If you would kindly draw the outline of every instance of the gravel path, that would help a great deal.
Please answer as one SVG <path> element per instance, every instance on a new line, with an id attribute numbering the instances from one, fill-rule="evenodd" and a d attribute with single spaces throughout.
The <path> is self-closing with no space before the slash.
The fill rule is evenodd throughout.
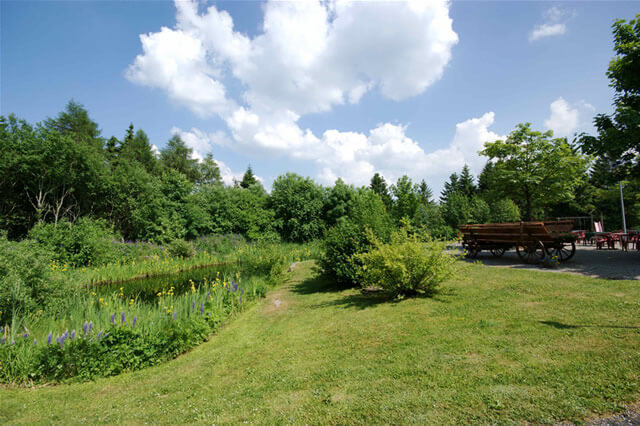
<path id="1" fill-rule="evenodd" d="M 535 265 L 523 264 L 513 249 L 509 250 L 500 258 L 495 257 L 489 252 L 481 252 L 475 260 L 489 266 L 507 267 L 521 269 L 529 269 L 552 272 L 565 272 L 579 274 L 591 277 L 610 279 L 640 280 L 640 251 L 636 250 L 623 251 L 619 249 L 615 250 L 596 250 L 595 247 L 579 245 L 573 258 L 566 262 L 560 264 L 558 268 L 550 269 Z"/>

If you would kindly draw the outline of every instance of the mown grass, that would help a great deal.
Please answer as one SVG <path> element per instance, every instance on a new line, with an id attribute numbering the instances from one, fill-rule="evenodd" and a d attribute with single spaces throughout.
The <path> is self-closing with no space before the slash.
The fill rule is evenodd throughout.
<path id="1" fill-rule="evenodd" d="M 156 367 L 90 383 L 28 389 L 0 389 L 0 421 L 9 422 L 242 423 L 435 423 L 550 423 L 566 420 L 580 420 L 595 413 L 614 411 L 640 395 L 640 287 L 636 282 L 590 279 L 574 275 L 471 266 L 462 277 L 447 282 L 438 297 L 388 301 L 377 295 L 362 295 L 356 290 L 338 290 L 314 271 L 312 262 L 303 262 L 282 287 L 272 291 L 264 302 L 243 313 L 206 343 L 175 360 Z"/>

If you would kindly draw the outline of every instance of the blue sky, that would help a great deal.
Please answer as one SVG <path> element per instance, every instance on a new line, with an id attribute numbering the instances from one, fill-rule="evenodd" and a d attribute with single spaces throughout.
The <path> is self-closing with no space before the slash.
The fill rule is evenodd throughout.
<path id="1" fill-rule="evenodd" d="M 275 177 L 290 170 L 329 185 L 337 176 L 355 184 L 365 184 L 376 170 L 392 181 L 405 173 L 417 181 L 424 178 L 437 192 L 448 175 L 468 162 L 477 173 L 485 161 L 476 154 L 483 141 L 505 136 L 520 122 L 531 121 L 534 128 L 570 137 L 574 132 L 591 131 L 593 113 L 611 111 L 612 93 L 605 74 L 612 52 L 611 25 L 616 18 L 631 19 L 640 9 L 637 2 L 434 2 L 418 8 L 405 3 L 341 5 L 229 1 L 201 3 L 158 1 L 1 1 L 0 114 L 13 113 L 33 123 L 57 114 L 71 98 L 85 105 L 105 136 L 122 137 L 130 122 L 147 132 L 153 144 L 162 148 L 173 132 L 178 132 L 202 155 L 210 151 L 220 162 L 227 179 L 243 173 L 249 163 L 268 187 Z M 147 35 L 146 46 L 139 36 Z"/>

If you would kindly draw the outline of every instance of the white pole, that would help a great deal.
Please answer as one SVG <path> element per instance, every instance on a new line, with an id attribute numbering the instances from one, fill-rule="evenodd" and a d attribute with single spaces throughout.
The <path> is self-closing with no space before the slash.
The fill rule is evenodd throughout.
<path id="1" fill-rule="evenodd" d="M 622 181 L 619 181 L 620 194 L 621 206 L 622 214 L 623 228 L 625 235 L 627 232 L 624 204 L 623 194 L 623 190 Z"/>

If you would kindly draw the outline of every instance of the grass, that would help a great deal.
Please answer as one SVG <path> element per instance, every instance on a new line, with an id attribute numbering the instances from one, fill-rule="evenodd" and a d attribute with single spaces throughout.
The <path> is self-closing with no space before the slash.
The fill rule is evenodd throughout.
<path id="1" fill-rule="evenodd" d="M 210 341 L 164 365 L 90 383 L 27 389 L 9 388 L 0 390 L 0 422 L 15 423 L 39 422 L 214 423 L 447 423 L 550 423 L 566 420 L 578 421 L 596 413 L 615 411 L 640 395 L 640 288 L 636 282 L 592 279 L 574 275 L 486 267 L 477 264 L 466 270 L 465 276 L 445 283 L 442 293 L 434 298 L 420 298 L 389 302 L 377 295 L 361 295 L 357 290 L 338 290 L 314 271 L 312 262 L 304 262 L 290 275 L 284 285 L 270 293 L 265 302 L 254 306 L 219 331 Z"/>

